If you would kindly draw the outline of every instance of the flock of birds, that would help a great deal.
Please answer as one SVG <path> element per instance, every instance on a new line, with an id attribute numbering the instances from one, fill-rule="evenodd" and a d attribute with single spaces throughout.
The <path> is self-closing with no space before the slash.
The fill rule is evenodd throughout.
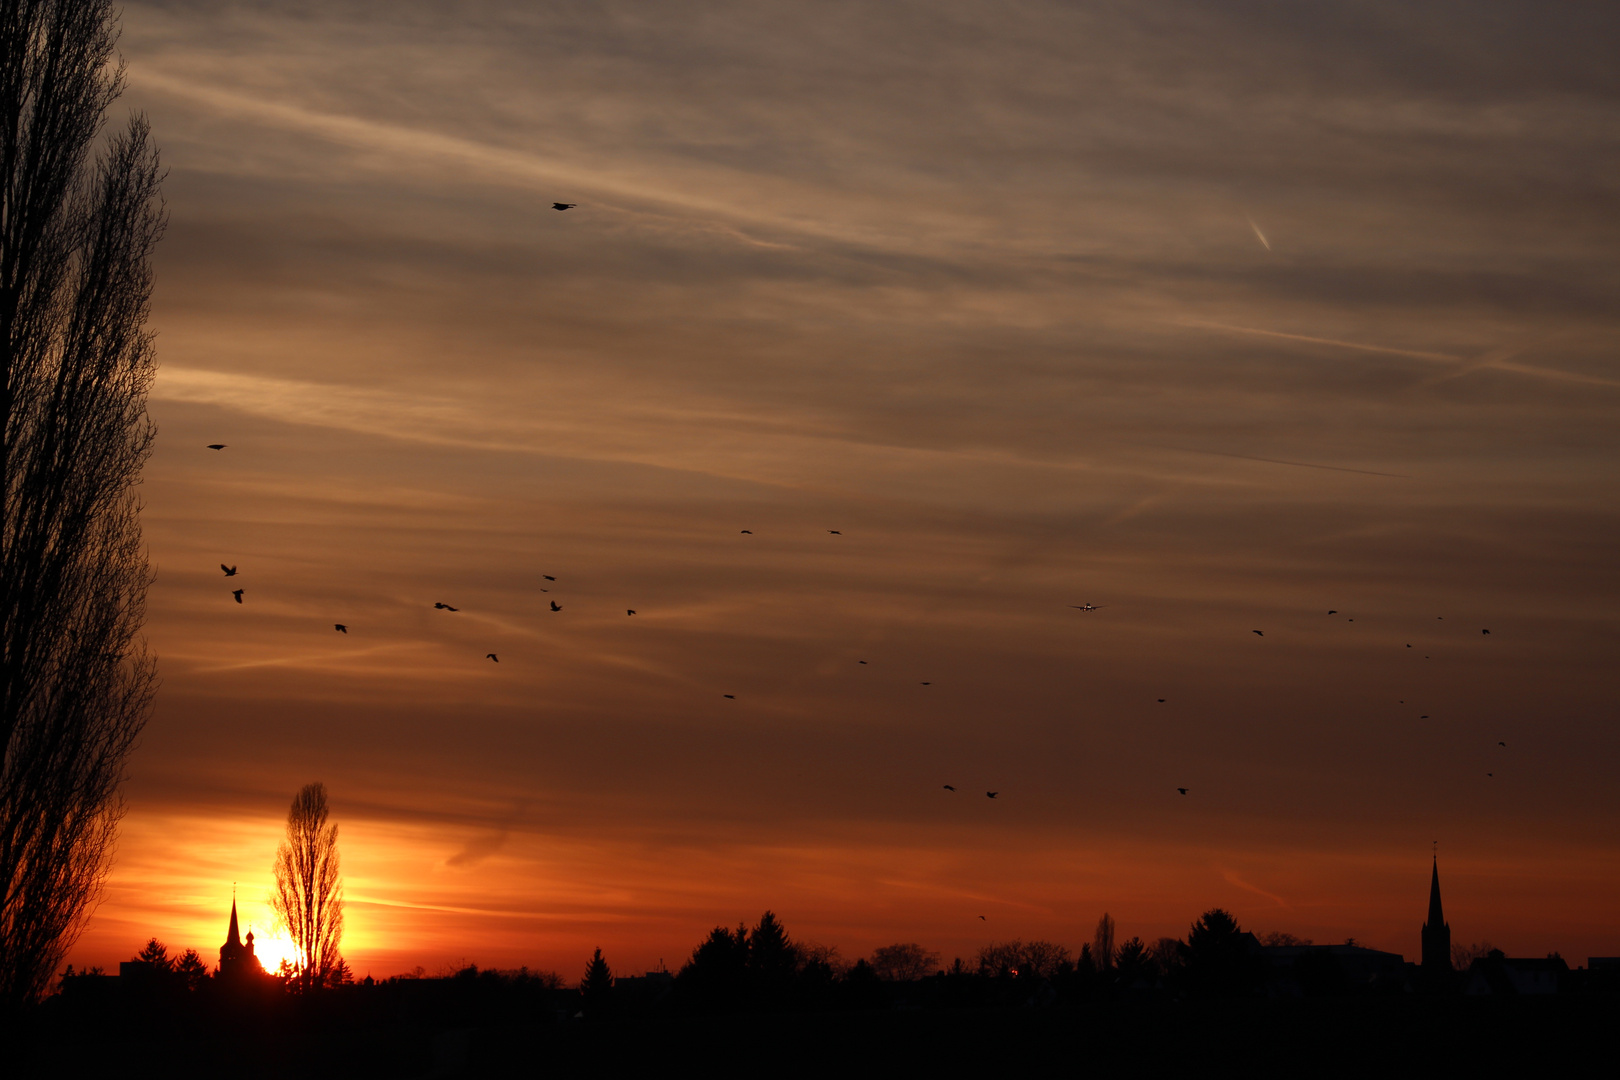
<path id="1" fill-rule="evenodd" d="M 1087 603 L 1066 605 L 1072 609 L 1085 612 L 1101 611 L 1106 605 Z M 460 608 L 442 601 L 435 601 L 433 609 L 452 613 L 459 612 Z M 220 568 L 227 579 L 238 576 L 238 566 L 221 563 Z M 237 588 L 230 592 L 236 604 L 243 604 L 244 588 Z M 552 204 L 555 210 L 562 211 L 574 208 L 577 204 L 557 202 Z M 554 613 L 562 612 L 562 606 L 553 598 L 549 603 L 549 610 Z M 348 634 L 349 628 L 345 623 L 334 623 L 335 632 Z M 214 451 L 224 451 L 228 444 L 207 444 L 207 448 Z M 991 800 L 996 800 L 1001 792 L 989 789 L 984 795 Z M 500 657 L 493 651 L 485 654 L 485 658 L 498 664 Z M 1179 786 L 1174 789 L 1180 796 L 1187 796 L 1191 788 Z M 942 784 L 943 791 L 955 793 L 958 789 L 952 784 Z M 828 535 L 841 536 L 841 529 L 826 529 Z M 541 576 L 548 582 L 556 583 L 556 576 L 547 574 Z M 736 700 L 735 693 L 723 693 L 722 698 L 729 700 Z M 1263 629 L 1253 629 L 1251 633 L 1264 639 Z M 638 612 L 633 608 L 626 608 L 626 616 L 635 616 Z M 753 535 L 753 529 L 740 529 L 741 535 Z M 1337 609 L 1327 609 L 1327 615 L 1332 616 L 1340 614 Z M 1496 745 L 1504 750 L 1507 746 L 1505 740 L 1499 740 Z M 1491 633 L 1489 628 L 1481 628 L 1481 634 L 1487 636 Z M 1165 704 L 1168 699 L 1158 698 L 1156 703 Z M 921 681 L 921 686 L 931 686 L 930 681 Z M 867 665 L 868 661 L 862 658 L 857 664 Z M 1421 714 L 1420 719 L 1429 719 L 1429 714 Z M 1487 777 L 1494 777 L 1494 770 L 1486 773 Z M 1411 649 L 1412 645 L 1408 642 L 1405 647 Z M 1354 622 L 1354 618 L 1348 618 L 1347 622 Z M 542 592 L 550 591 L 542 587 Z"/>

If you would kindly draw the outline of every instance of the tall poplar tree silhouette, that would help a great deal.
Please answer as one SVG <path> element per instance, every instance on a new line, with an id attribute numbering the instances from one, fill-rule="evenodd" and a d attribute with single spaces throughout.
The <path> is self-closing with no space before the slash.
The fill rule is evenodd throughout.
<path id="1" fill-rule="evenodd" d="M 343 925 L 343 905 L 337 846 L 338 827 L 328 823 L 329 812 L 324 784 L 316 781 L 300 790 L 289 809 L 286 840 L 278 849 L 275 866 L 275 891 L 271 899 L 272 907 L 299 952 L 294 968 L 296 986 L 305 991 L 325 986 L 344 971 L 339 950 Z"/>
<path id="2" fill-rule="evenodd" d="M 93 153 L 106 111 L 124 89 L 123 67 L 115 60 L 116 14 L 108 0 L 0 0 L 0 411 L 3 415 L 3 538 L 0 542 L 0 1008 L 11 1010 L 39 997 L 83 927 L 105 877 L 121 811 L 117 794 L 126 759 L 148 715 L 156 675 L 140 634 L 149 575 L 133 489 L 154 437 L 144 404 L 154 370 L 151 336 L 144 330 L 151 288 L 149 256 L 164 227 L 158 162 L 145 119 L 134 115 Z"/>

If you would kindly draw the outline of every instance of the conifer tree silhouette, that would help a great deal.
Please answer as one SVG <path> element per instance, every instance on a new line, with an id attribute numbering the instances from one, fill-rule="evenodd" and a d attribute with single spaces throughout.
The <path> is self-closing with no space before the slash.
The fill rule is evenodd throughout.
<path id="1" fill-rule="evenodd" d="M 605 1009 L 609 1002 L 614 984 L 614 979 L 610 968 L 604 959 L 599 946 L 588 963 L 579 990 L 586 1014 L 590 1016 Z"/>

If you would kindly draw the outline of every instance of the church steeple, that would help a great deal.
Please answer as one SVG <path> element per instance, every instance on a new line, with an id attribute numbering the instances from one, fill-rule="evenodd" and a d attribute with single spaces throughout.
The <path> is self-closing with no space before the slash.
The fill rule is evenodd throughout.
<path id="1" fill-rule="evenodd" d="M 234 890 L 227 939 L 220 949 L 219 975 L 233 980 L 247 974 L 262 974 L 262 968 L 254 955 L 253 936 L 250 929 L 245 942 L 240 938 L 238 915 Z"/>
<path id="2" fill-rule="evenodd" d="M 1443 914 L 1436 856 L 1432 867 L 1428 919 L 1421 931 L 1423 969 L 1433 972 L 1450 971 L 1450 931 Z"/>

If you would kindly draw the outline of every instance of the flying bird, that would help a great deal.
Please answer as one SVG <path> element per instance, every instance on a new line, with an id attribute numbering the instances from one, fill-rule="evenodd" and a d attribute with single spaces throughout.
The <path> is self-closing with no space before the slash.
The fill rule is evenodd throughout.
<path id="1" fill-rule="evenodd" d="M 498 663 L 498 657 L 495 653 L 486 654 L 487 658 L 493 661 Z"/>
<path id="2" fill-rule="evenodd" d="M 982 921 L 987 921 L 985 916 L 981 914 L 981 915 L 976 916 Z"/>
<path id="3" fill-rule="evenodd" d="M 553 210 L 564 211 L 574 208 L 579 204 L 558 202 L 554 202 L 552 205 Z"/>
<path id="4" fill-rule="evenodd" d="M 920 684 L 926 686 L 931 685 L 931 681 L 924 681 Z"/>
<path id="5" fill-rule="evenodd" d="M 727 699 L 735 699 L 735 695 L 727 693 L 722 696 Z"/>
<path id="6" fill-rule="evenodd" d="M 222 563 L 220 566 L 226 577 L 231 577 L 236 576 L 238 571 L 235 565 L 228 566 Z"/>
<path id="7" fill-rule="evenodd" d="M 868 661 L 864 660 L 860 660 L 859 659 L 858 664 L 864 665 L 868 664 Z"/>
<path id="8" fill-rule="evenodd" d="M 545 580 L 552 581 L 554 582 L 556 579 L 553 575 L 542 575 Z"/>
<path id="9" fill-rule="evenodd" d="M 1336 609 L 1330 609 L 1326 614 L 1333 615 L 1338 613 Z"/>
<path id="10" fill-rule="evenodd" d="M 446 610 L 453 612 L 459 611 L 460 609 L 442 602 L 435 602 L 434 607 L 435 609 Z"/>
<path id="11" fill-rule="evenodd" d="M 945 784 L 942 789 L 954 792 L 956 790 L 953 785 Z"/>
<path id="12" fill-rule="evenodd" d="M 1491 631 L 1488 629 L 1482 629 L 1482 635 L 1489 635 Z"/>
<path id="13" fill-rule="evenodd" d="M 228 444 L 208 444 L 206 448 L 217 451 L 225 449 Z"/>
<path id="14" fill-rule="evenodd" d="M 1156 700 L 1160 703 L 1165 703 L 1166 699 L 1158 699 Z"/>
<path id="15" fill-rule="evenodd" d="M 748 535 L 752 535 L 752 530 L 748 529 L 743 529 L 740 534 Z"/>
<path id="16" fill-rule="evenodd" d="M 987 791 L 986 794 L 987 798 L 993 799 L 998 796 L 999 792 L 995 791 Z"/>
<path id="17" fill-rule="evenodd" d="M 1252 631 L 1255 635 L 1264 637 L 1263 631 L 1257 629 Z"/>
<path id="18" fill-rule="evenodd" d="M 1488 772 L 1487 775 L 1489 777 L 1494 777 L 1494 773 L 1492 772 Z"/>
<path id="19" fill-rule="evenodd" d="M 232 593 L 236 603 L 240 604 L 244 603 L 242 599 L 244 591 L 243 589 L 235 589 Z"/>
<path id="20" fill-rule="evenodd" d="M 337 623 L 335 625 L 334 623 L 335 631 L 347 634 L 349 630 L 345 624 Z"/>
<path id="21" fill-rule="evenodd" d="M 627 609 L 627 616 L 632 616 L 636 614 L 636 609 Z"/>
<path id="22" fill-rule="evenodd" d="M 557 612 L 561 610 L 561 606 L 554 601 L 550 601 L 550 610 L 553 612 Z"/>
<path id="23" fill-rule="evenodd" d="M 841 535 L 841 530 L 828 530 L 829 534 L 836 535 Z"/>
<path id="24" fill-rule="evenodd" d="M 1498 745 L 1505 748 L 1506 744 L 1505 745 L 1505 741 L 1499 741 Z"/>
<path id="25" fill-rule="evenodd" d="M 1426 714 L 1422 714 L 1421 716 L 1420 714 L 1420 719 L 1428 719 L 1430 715 Z"/>
<path id="26" fill-rule="evenodd" d="M 1186 795 L 1190 789 L 1184 787 L 1178 787 L 1177 790 L 1182 795 Z"/>

